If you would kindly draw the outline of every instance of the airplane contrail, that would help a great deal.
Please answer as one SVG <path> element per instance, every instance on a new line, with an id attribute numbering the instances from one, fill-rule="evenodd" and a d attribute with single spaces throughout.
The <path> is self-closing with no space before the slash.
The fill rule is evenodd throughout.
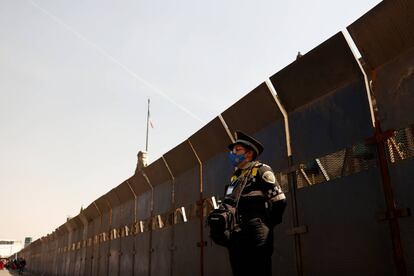
<path id="1" fill-rule="evenodd" d="M 186 108 L 175 101 L 165 93 L 143 78 L 130 69 L 130 68 L 122 63 L 117 59 L 101 47 L 88 39 L 76 30 L 67 24 L 59 18 L 44 8 L 40 6 L 35 2 L 31 0 L 27 0 L 30 4 L 52 19 L 54 21 L 60 25 L 80 39 L 88 44 L 102 55 L 120 67 L 131 76 L 133 77 L 146 86 L 154 93 L 158 94 L 190 116 L 195 119 L 204 124 L 204 121 L 192 112 Z"/>

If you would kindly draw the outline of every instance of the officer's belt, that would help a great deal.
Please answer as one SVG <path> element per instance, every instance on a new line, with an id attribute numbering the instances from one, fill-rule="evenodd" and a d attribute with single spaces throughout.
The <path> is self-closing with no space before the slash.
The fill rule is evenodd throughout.
<path id="1" fill-rule="evenodd" d="M 276 196 L 271 198 L 271 201 L 274 202 L 275 202 L 286 199 L 286 195 L 285 197 L 284 193 L 282 193 Z"/>
<path id="2" fill-rule="evenodd" d="M 265 197 L 265 195 L 262 191 L 258 190 L 254 191 L 252 191 L 246 194 L 242 194 L 241 196 L 243 197 L 247 197 L 258 196 Z"/>
<path id="3" fill-rule="evenodd" d="M 266 197 L 264 193 L 262 191 L 258 190 L 254 191 L 252 191 L 246 194 L 242 194 L 241 197 L 248 197 L 257 196 Z M 282 193 L 276 196 L 271 198 L 271 201 L 274 202 L 281 200 L 282 200 L 286 199 L 286 195 L 285 197 L 284 193 Z"/>

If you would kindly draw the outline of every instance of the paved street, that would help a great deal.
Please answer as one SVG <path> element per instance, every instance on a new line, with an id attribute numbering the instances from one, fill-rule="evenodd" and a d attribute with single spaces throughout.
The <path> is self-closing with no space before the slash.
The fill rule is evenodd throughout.
<path id="1" fill-rule="evenodd" d="M 7 270 L 5 269 L 1 270 L 0 271 L 0 276 L 5 276 L 14 275 L 14 276 L 18 275 L 18 272 L 16 271 L 13 272 L 15 273 L 11 273 Z M 27 273 L 22 274 L 25 275 L 29 276 L 33 274 L 30 274 L 26 272 Z"/>

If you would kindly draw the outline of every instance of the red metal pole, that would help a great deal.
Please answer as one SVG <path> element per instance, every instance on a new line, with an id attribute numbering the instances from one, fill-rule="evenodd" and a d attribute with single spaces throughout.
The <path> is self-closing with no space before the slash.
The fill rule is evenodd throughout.
<path id="1" fill-rule="evenodd" d="M 378 156 L 379 166 L 381 172 L 383 187 L 384 194 L 387 208 L 387 213 L 389 216 L 389 224 L 391 232 L 394 259 L 397 269 L 398 275 L 402 276 L 406 276 L 407 274 L 400 234 L 398 219 L 396 215 L 396 205 L 394 200 L 394 196 L 390 178 L 388 164 L 385 149 L 384 135 L 381 130 L 380 123 L 376 120 L 375 134 L 376 144 Z"/>

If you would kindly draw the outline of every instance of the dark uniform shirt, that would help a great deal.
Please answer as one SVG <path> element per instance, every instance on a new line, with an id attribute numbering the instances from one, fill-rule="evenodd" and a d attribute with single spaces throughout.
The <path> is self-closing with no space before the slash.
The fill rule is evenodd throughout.
<path id="1" fill-rule="evenodd" d="M 269 203 L 284 200 L 285 196 L 280 186 L 277 182 L 274 174 L 272 170 L 268 165 L 256 162 L 243 169 L 237 169 L 231 177 L 231 183 L 226 186 L 226 197 L 229 197 L 236 201 L 232 194 L 238 185 L 242 185 L 245 180 L 245 177 L 248 177 L 247 181 L 240 197 L 238 205 L 238 214 L 241 220 L 245 221 L 255 217 L 263 218 L 261 219 L 267 222 Z M 249 171 L 251 165 L 254 165 L 250 173 Z"/>

